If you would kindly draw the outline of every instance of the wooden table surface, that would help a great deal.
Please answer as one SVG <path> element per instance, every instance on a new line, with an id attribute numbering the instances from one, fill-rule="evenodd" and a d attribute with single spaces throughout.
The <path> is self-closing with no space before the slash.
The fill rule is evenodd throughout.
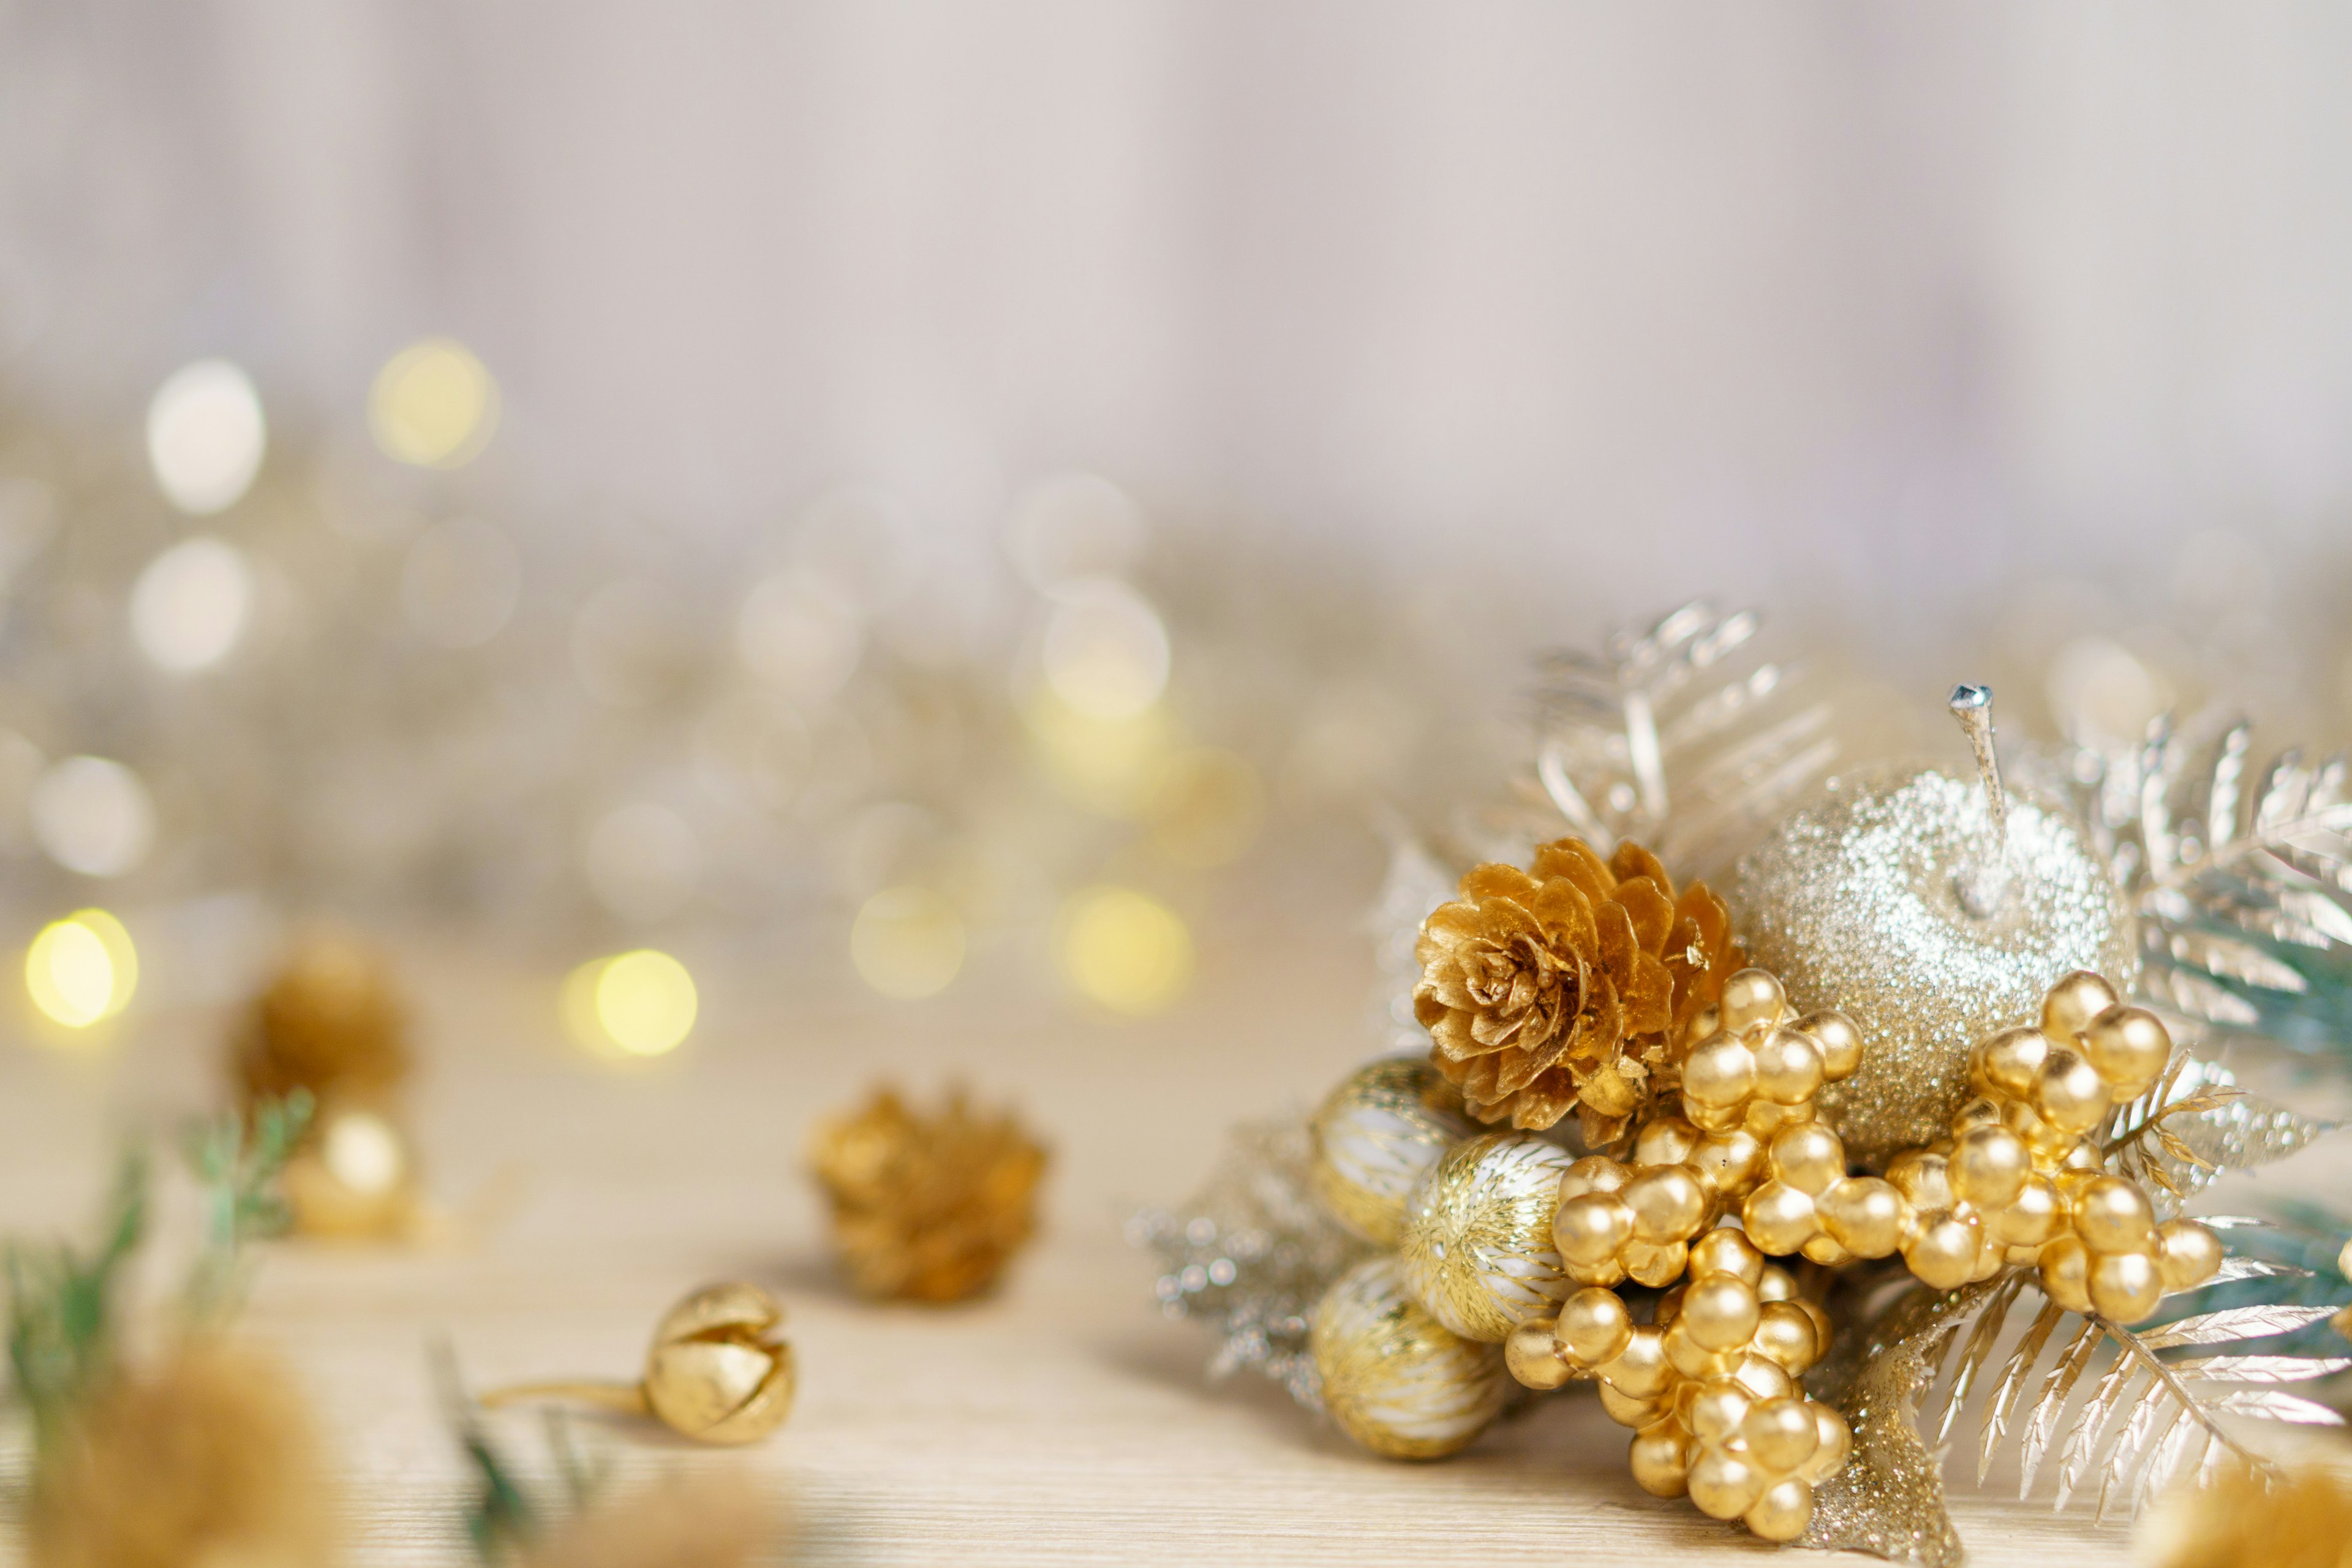
<path id="1" fill-rule="evenodd" d="M 810 1563 L 1486 1563 L 1504 1551 L 1559 1561 L 1757 1562 L 1764 1547 L 1680 1503 L 1646 1498 L 1625 1474 L 1625 1437 L 1588 1398 L 1554 1398 L 1443 1465 L 1401 1466 L 1362 1455 L 1254 1378 L 1210 1386 L 1202 1332 L 1160 1315 L 1150 1295 L 1156 1265 L 1122 1240 L 1120 1220 L 1139 1204 L 1181 1198 L 1203 1174 L 1227 1122 L 1310 1099 L 1363 1052 L 1368 958 L 1344 907 L 1236 910 L 1210 927 L 1198 984 L 1175 1011 L 1141 1024 L 1086 1017 L 1035 989 L 982 973 L 923 1005 L 858 997 L 823 966 L 786 974 L 743 957 L 704 968 L 704 1024 L 675 1058 L 619 1071 L 565 1043 L 554 1012 L 555 972 L 428 942 L 399 945 L 427 1065 L 415 1091 L 415 1124 L 437 1198 L 457 1209 L 504 1183 L 514 1194 L 487 1236 L 433 1251 L 287 1243 L 268 1250 L 246 1329 L 293 1362 L 325 1416 L 351 1480 L 354 1563 L 461 1563 L 457 1497 L 465 1475 L 428 1384 L 426 1343 L 446 1334 L 473 1383 L 558 1374 L 633 1375 L 654 1319 L 689 1287 L 729 1277 L 761 1281 L 785 1298 L 801 1370 L 799 1400 L 784 1429 L 750 1452 L 701 1451 L 635 1423 L 588 1425 L 625 1474 L 731 1463 L 773 1477 L 793 1517 L 791 1561 Z M 834 1283 L 801 1160 L 810 1121 L 887 1074 L 927 1087 L 950 1072 L 1019 1105 L 1055 1146 L 1046 1232 L 994 1299 L 946 1310 L 866 1306 Z M 216 1097 L 220 1013 L 186 1008 L 152 1014 L 97 1050 L 70 1058 L 14 1039 L 0 1049 L 0 1215 L 11 1229 L 79 1223 L 126 1123 L 161 1124 Z M 2128 1562 L 2129 1531 L 1955 1486 L 1954 1515 L 1978 1564 Z M 501 1415 L 496 1428 L 535 1453 L 536 1422 Z"/>

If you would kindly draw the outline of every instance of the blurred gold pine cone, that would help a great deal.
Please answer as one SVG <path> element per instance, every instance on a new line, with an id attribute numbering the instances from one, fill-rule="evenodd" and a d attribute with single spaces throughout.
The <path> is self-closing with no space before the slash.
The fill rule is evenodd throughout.
<path id="1" fill-rule="evenodd" d="M 213 1568 L 228 1563 L 257 1568 L 314 1568 L 335 1562 L 335 1495 L 318 1432 L 294 1386 L 274 1364 L 247 1352 L 202 1341 L 183 1345 L 150 1372 L 123 1376 L 96 1396 L 38 1464 L 27 1516 L 28 1561 L 37 1568 Z"/>
<path id="2" fill-rule="evenodd" d="M 373 949 L 348 936 L 316 933 L 301 939 L 266 990 L 256 998 L 236 1044 L 233 1067 L 247 1106 L 303 1089 L 322 1102 L 339 1099 L 378 1103 L 395 1090 L 410 1070 L 404 1007 L 387 965 Z"/>
<path id="3" fill-rule="evenodd" d="M 869 1297 L 948 1302 L 985 1290 L 1034 1230 L 1034 1195 L 1047 1156 L 1012 1117 L 976 1113 L 957 1089 L 935 1116 L 914 1111 L 887 1087 L 856 1111 L 830 1120 L 819 1128 L 810 1149 L 813 1173 L 831 1201 L 836 1252 L 854 1287 Z"/>
<path id="4" fill-rule="evenodd" d="M 1651 852 L 1628 840 L 1605 862 L 1582 840 L 1566 838 L 1538 847 L 1531 871 L 1493 863 L 1473 868 L 1459 884 L 1460 898 L 1429 915 L 1416 951 L 1424 973 L 1414 993 L 1416 1015 L 1433 1035 L 1434 1064 L 1460 1087 L 1474 1115 L 1528 1130 L 1548 1129 L 1574 1108 L 1586 1141 L 1595 1148 L 1615 1142 L 1674 1076 L 1674 1050 L 1694 1019 L 1719 999 L 1725 977 L 1745 963 L 1723 901 L 1699 881 L 1677 894 L 1671 878 Z"/>

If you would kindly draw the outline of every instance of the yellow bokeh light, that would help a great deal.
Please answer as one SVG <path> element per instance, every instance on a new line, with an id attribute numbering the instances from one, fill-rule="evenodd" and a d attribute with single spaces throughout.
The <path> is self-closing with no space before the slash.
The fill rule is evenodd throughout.
<path id="1" fill-rule="evenodd" d="M 41 931 L 27 950 L 25 967 L 27 992 L 36 1007 L 49 1019 L 73 1029 L 86 1028 L 122 1012 L 138 986 L 138 965 L 135 947 L 121 923 L 104 910 L 89 909 L 51 923 Z"/>
<path id="2" fill-rule="evenodd" d="M 866 900 L 854 923 L 851 935 L 852 958 L 861 976 L 876 991 L 891 997 L 909 1000 L 930 996 L 945 989 L 960 972 L 967 951 L 964 923 L 953 903 L 929 889 L 903 886 L 882 889 Z"/>
<path id="3" fill-rule="evenodd" d="M 1174 910 L 1146 894 L 1124 887 L 1103 885 L 1076 892 L 1063 904 L 1055 948 L 1065 975 L 1079 994 L 1113 1011 L 1135 1017 L 1162 1010 L 1181 994 L 1192 973 L 1193 948 L 1188 926 Z"/>
<path id="4" fill-rule="evenodd" d="M 593 961 L 573 971 L 562 987 L 562 1010 L 568 1031 L 589 1048 L 635 1057 L 657 1057 L 675 1049 L 690 1034 L 698 1012 L 698 997 L 692 978 L 682 963 L 667 953 L 647 949 Z"/>
<path id="5" fill-rule="evenodd" d="M 1092 718 L 1073 710 L 1047 688 L 1029 692 L 1021 709 L 1036 756 L 1058 786 L 1071 798 L 1103 816 L 1130 820 L 1148 812 L 1179 735 L 1178 727 L 1165 706 L 1159 703 L 1122 720 Z"/>
<path id="6" fill-rule="evenodd" d="M 411 345 L 394 356 L 378 374 L 372 388 L 369 409 L 371 429 L 381 450 L 397 460 L 423 467 L 447 468 L 462 466 L 478 454 L 495 433 L 500 410 L 498 386 L 485 365 L 461 343 L 447 338 L 430 338 Z"/>

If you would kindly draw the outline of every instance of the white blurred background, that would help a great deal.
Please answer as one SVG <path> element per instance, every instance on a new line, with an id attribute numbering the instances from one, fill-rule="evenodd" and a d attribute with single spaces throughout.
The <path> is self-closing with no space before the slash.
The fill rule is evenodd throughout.
<path id="1" fill-rule="evenodd" d="M 1593 5 L 1478 3 L 714 5 L 7 1 L 0 15 L 0 370 L 16 394 L 98 420 L 135 412 L 179 363 L 225 353 L 252 369 L 278 426 L 355 427 L 375 367 L 421 333 L 454 333 L 494 367 L 506 398 L 497 461 L 534 497 L 657 515 L 714 556 L 832 482 L 873 481 L 909 499 L 938 546 L 984 549 L 1026 476 L 1074 464 L 1234 516 L 1286 542 L 1495 596 L 1515 624 L 1648 612 L 1697 589 L 1837 606 L 1880 645 L 1970 623 L 2001 585 L 2054 573 L 2161 588 L 2188 541 L 2220 527 L 2308 552 L 2341 532 L 2352 476 L 2352 12 L 2319 4 Z"/>

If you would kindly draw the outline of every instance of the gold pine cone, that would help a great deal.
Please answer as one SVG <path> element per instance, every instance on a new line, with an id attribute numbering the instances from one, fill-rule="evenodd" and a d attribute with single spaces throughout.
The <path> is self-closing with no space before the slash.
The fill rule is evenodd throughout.
<path id="1" fill-rule="evenodd" d="M 28 1561 L 37 1568 L 187 1568 L 231 1563 L 310 1568 L 335 1562 L 336 1507 L 320 1435 L 294 1388 L 273 1363 L 244 1352 L 207 1342 L 183 1346 L 153 1370 L 124 1377 L 99 1394 L 37 1469 L 27 1521 Z"/>
<path id="2" fill-rule="evenodd" d="M 1672 1075 L 1671 1047 L 1679 1032 L 1719 998 L 1725 976 L 1745 964 L 1722 900 L 1700 882 L 1677 894 L 1662 863 L 1640 845 L 1623 842 L 1606 863 L 1580 839 L 1564 838 L 1538 847 L 1530 872 L 1490 862 L 1463 878 L 1458 899 L 1428 916 L 1416 951 L 1424 973 L 1414 992 L 1415 1015 L 1433 1035 L 1434 1064 L 1461 1087 L 1470 1110 L 1481 1120 L 1540 1131 L 1576 1109 L 1584 1136 L 1595 1147 L 1616 1142 Z"/>
<path id="3" fill-rule="evenodd" d="M 959 1089 L 934 1116 L 913 1110 L 886 1086 L 861 1109 L 822 1124 L 811 1144 L 812 1173 L 831 1202 L 836 1253 L 853 1286 L 867 1297 L 946 1302 L 963 1300 L 987 1289 L 1034 1230 L 1035 1192 L 1048 1158 L 1012 1116 L 976 1113 Z"/>
<path id="4" fill-rule="evenodd" d="M 233 1068 L 247 1106 L 303 1089 L 323 1103 L 332 1099 L 381 1101 L 397 1089 L 411 1069 L 404 1006 L 386 963 L 373 949 L 347 936 L 316 933 L 300 940 L 268 986 L 256 998 L 235 1049 Z"/>

